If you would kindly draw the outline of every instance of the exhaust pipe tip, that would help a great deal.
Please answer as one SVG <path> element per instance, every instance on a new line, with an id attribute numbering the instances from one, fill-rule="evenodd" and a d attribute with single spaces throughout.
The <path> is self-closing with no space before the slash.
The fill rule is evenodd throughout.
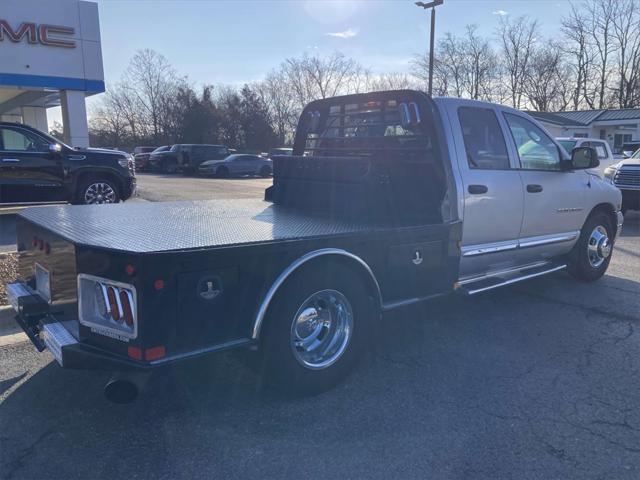
<path id="1" fill-rule="evenodd" d="M 132 402 L 137 398 L 139 391 L 138 386 L 134 383 L 128 380 L 120 378 L 116 378 L 109 381 L 104 388 L 104 394 L 108 401 L 118 404 L 128 404 Z"/>

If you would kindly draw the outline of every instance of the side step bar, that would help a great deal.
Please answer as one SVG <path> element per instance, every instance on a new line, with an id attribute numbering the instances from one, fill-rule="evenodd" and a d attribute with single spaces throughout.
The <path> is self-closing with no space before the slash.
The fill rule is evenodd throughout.
<path id="1" fill-rule="evenodd" d="M 540 276 L 565 269 L 568 266 L 565 264 L 547 264 L 539 267 L 524 269 L 506 278 L 495 276 L 483 277 L 474 281 L 459 285 L 456 291 L 464 295 L 472 295 L 480 293 Z"/>

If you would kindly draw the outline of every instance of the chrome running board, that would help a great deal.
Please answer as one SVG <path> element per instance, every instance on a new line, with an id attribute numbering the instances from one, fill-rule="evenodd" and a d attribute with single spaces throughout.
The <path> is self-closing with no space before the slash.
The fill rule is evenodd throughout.
<path id="1" fill-rule="evenodd" d="M 473 295 L 501 287 L 548 274 L 565 269 L 568 265 L 564 264 L 549 263 L 542 266 L 538 266 L 533 268 L 528 268 L 515 272 L 513 276 L 504 277 L 492 276 L 483 277 L 472 282 L 458 283 L 456 291 L 465 295 Z"/>

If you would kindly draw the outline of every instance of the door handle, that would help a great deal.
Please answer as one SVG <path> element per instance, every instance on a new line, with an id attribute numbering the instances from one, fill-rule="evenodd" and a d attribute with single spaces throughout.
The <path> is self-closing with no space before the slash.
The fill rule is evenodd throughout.
<path id="1" fill-rule="evenodd" d="M 468 192 L 471 194 L 484 194 L 488 192 L 488 187 L 485 185 L 469 185 L 468 188 Z"/>
<path id="2" fill-rule="evenodd" d="M 527 192 L 532 193 L 538 193 L 543 191 L 543 187 L 541 185 L 535 184 L 530 184 L 528 185 L 527 186 Z"/>
<path id="3" fill-rule="evenodd" d="M 2 161 L 4 162 L 11 163 L 15 163 L 20 162 L 20 160 L 16 158 L 3 158 Z"/>

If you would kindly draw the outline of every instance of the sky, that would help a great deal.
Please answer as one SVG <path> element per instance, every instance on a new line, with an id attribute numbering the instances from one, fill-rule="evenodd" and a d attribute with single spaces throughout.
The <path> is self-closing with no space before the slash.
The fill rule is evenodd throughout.
<path id="1" fill-rule="evenodd" d="M 180 75 L 186 75 L 195 85 L 210 84 L 229 84 L 236 85 L 259 80 L 286 58 L 311 53 L 327 54 L 337 50 L 355 59 L 375 73 L 409 71 L 411 59 L 418 53 L 427 52 L 429 36 L 429 13 L 415 6 L 413 0 L 235 0 L 98 0 L 106 87 L 117 82 L 132 56 L 140 49 L 151 48 L 164 55 Z M 526 15 L 539 20 L 543 37 L 558 35 L 561 17 L 570 10 L 569 0 L 445 0 L 444 5 L 437 7 L 436 38 L 448 31 L 461 34 L 467 24 L 477 24 L 480 33 L 493 36 L 500 17 Z M 60 121 L 59 108 L 49 110 L 49 122 Z M 88 110 L 99 100 L 100 94 L 88 100 Z"/>

